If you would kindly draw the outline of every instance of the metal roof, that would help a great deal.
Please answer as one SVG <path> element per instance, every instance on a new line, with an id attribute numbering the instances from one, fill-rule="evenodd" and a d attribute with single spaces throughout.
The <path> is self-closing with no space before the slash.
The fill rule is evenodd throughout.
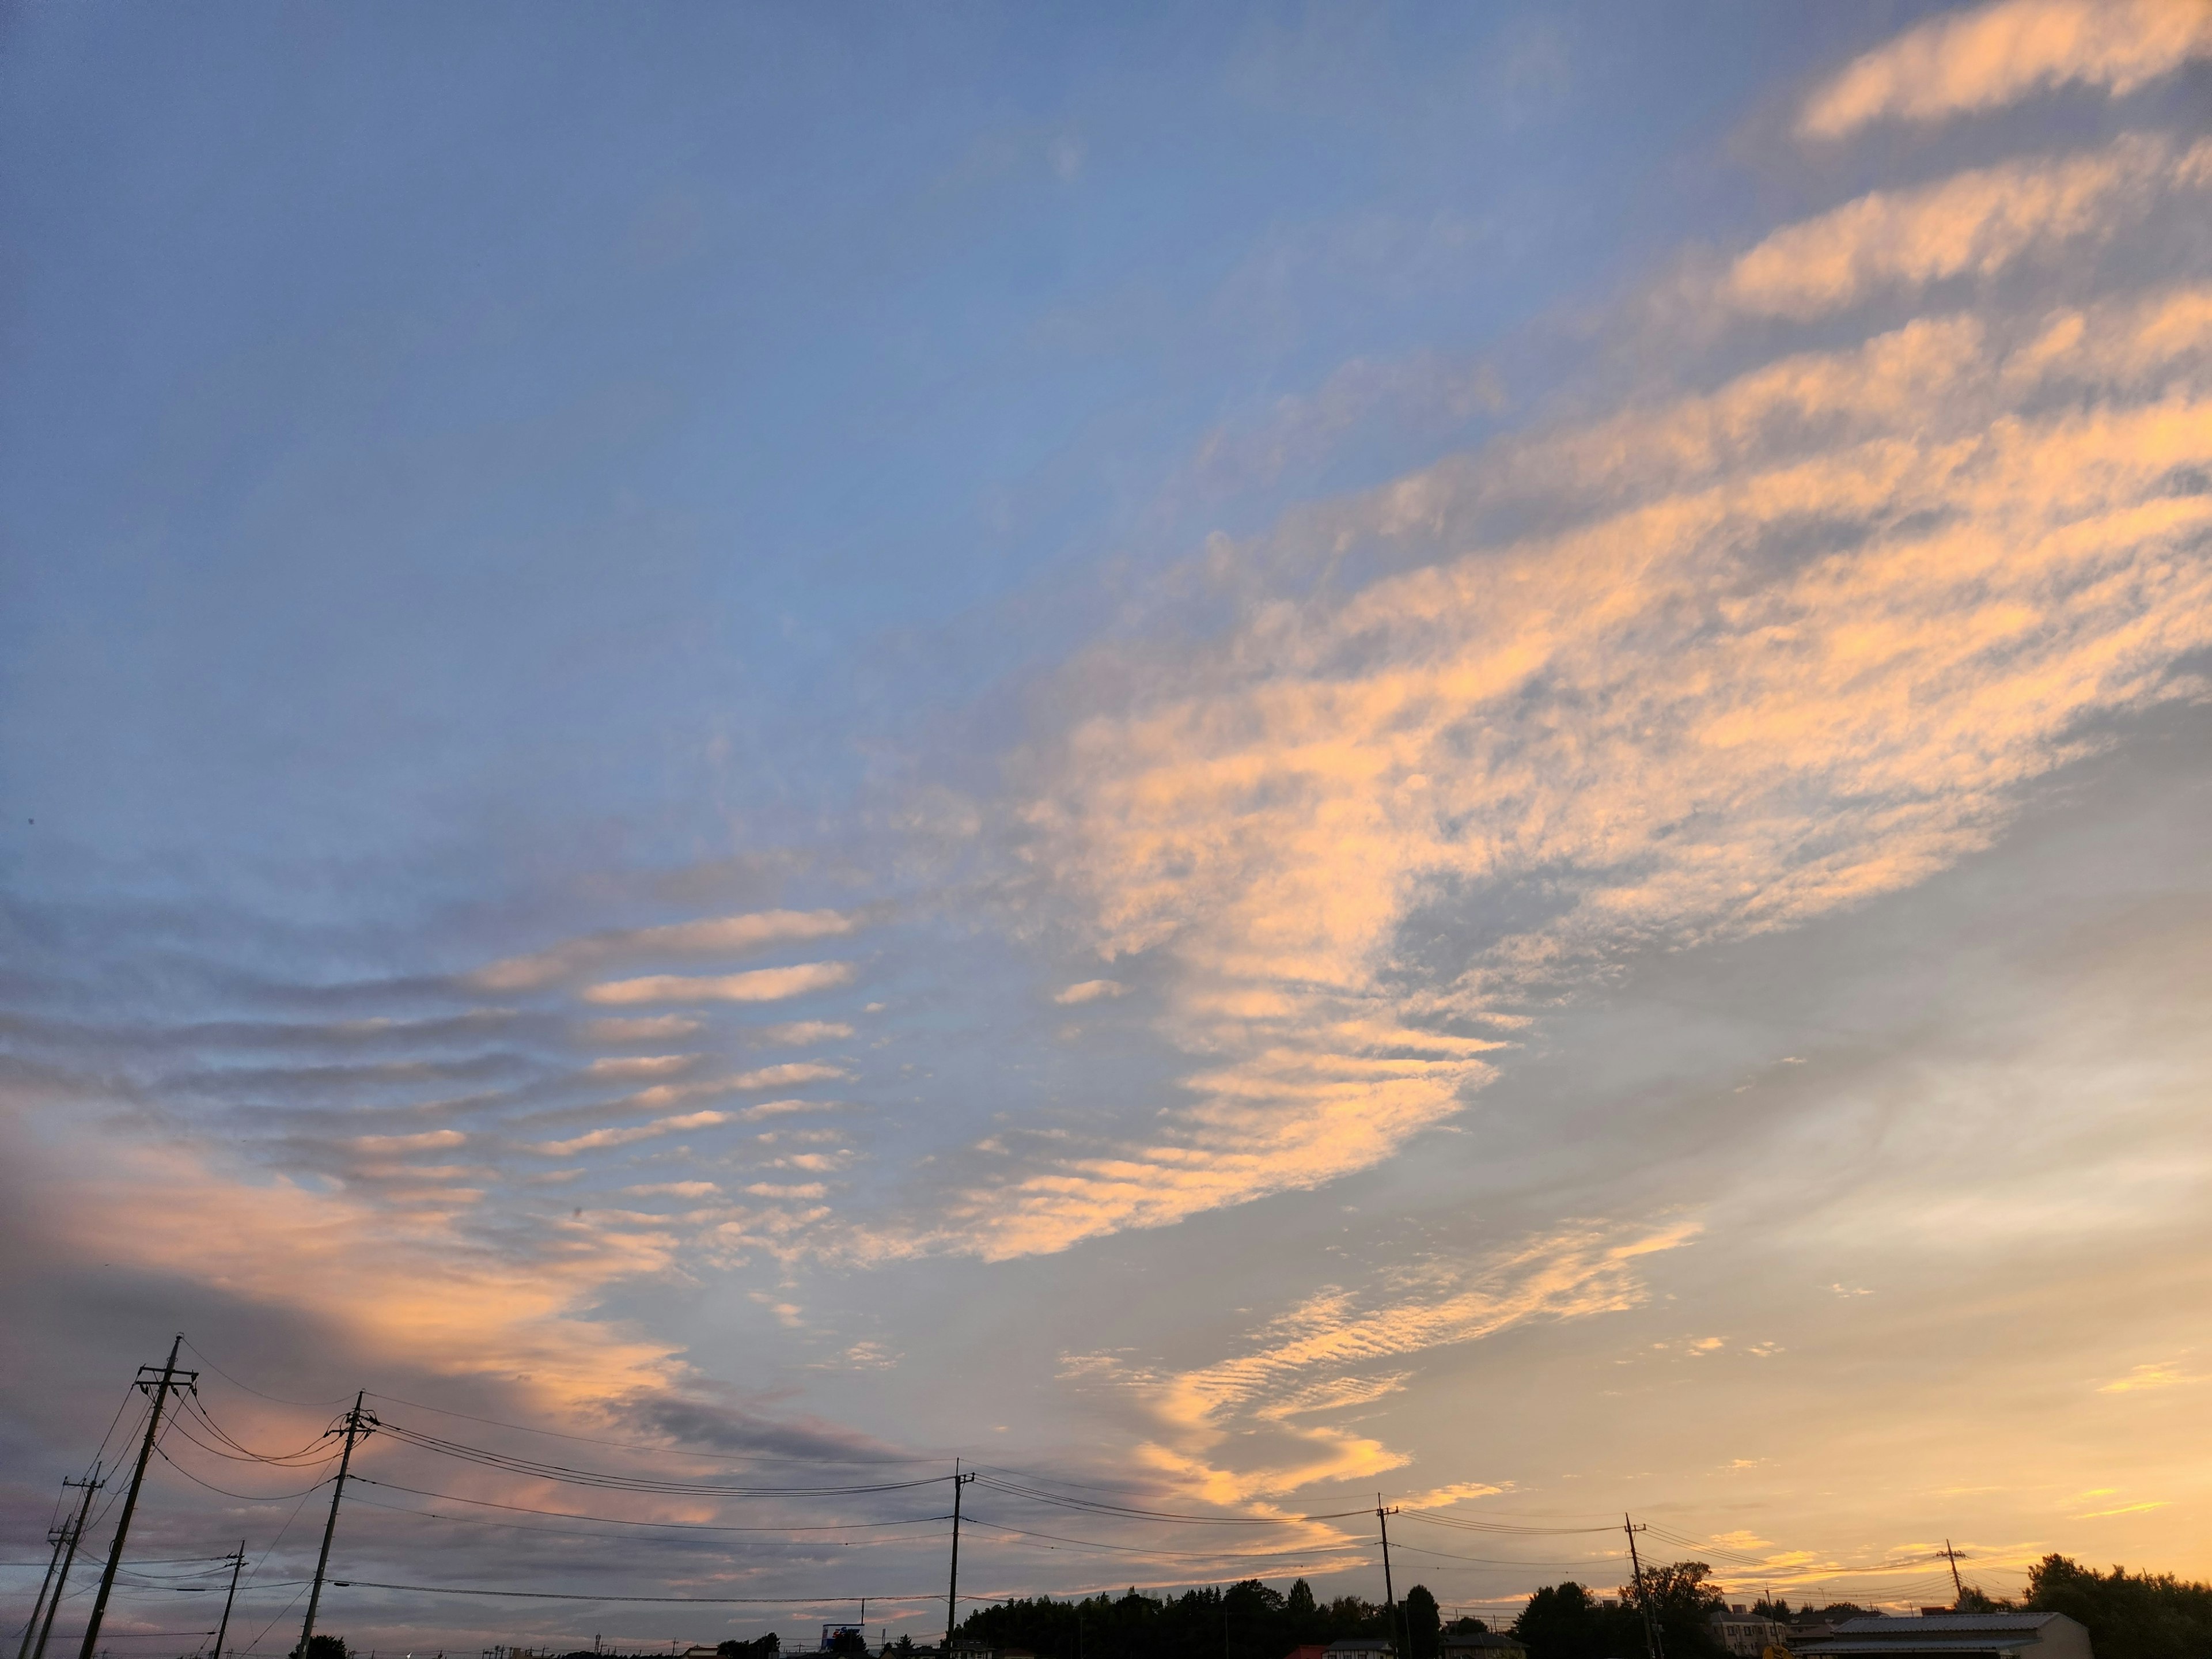
<path id="1" fill-rule="evenodd" d="M 2036 1646 L 2039 1638 L 2035 1631 L 2014 1632 L 2009 1638 L 1996 1632 L 1978 1637 L 1963 1632 L 1946 1637 L 1934 1634 L 1917 1640 L 1902 1638 L 1863 1639 L 1833 1638 L 1805 1644 L 1798 1651 L 1808 1656 L 1840 1655 L 1882 1655 L 1886 1656 L 2003 1654 Z"/>
<path id="2" fill-rule="evenodd" d="M 1839 1637 L 1883 1635 L 1910 1638 L 1921 1634 L 1961 1634 L 1973 1632 L 2014 1632 L 2035 1631 L 2062 1615 L 2049 1612 L 2018 1612 L 2011 1613 L 1924 1614 L 1916 1617 L 1872 1615 L 1845 1620 L 1834 1628 Z"/>

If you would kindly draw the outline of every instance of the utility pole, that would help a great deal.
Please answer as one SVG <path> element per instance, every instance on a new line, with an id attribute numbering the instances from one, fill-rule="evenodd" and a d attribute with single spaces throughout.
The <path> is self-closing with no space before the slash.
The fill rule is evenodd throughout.
<path id="1" fill-rule="evenodd" d="M 1624 1514 L 1624 1531 L 1627 1535 L 1637 1597 L 1646 1633 L 1649 1659 L 1663 1659 L 1663 1647 L 1657 1625 L 1651 1612 L 1650 1598 L 1643 1580 L 1635 1534 L 1639 1528 L 1633 1525 L 1629 1516 Z"/>
<path id="2" fill-rule="evenodd" d="M 50 1530 L 49 1540 L 52 1549 L 49 1563 L 23 1633 L 17 1659 L 27 1659 L 29 1648 L 40 1620 L 68 1537 L 68 1518 L 65 1512 L 62 1522 Z"/>
<path id="3" fill-rule="evenodd" d="M 1963 1589 L 1958 1570 L 1959 1554 L 1953 1547 L 1950 1540 L 1947 1537 L 1942 1553 L 1948 1561 L 1954 1587 L 1954 1609 L 1963 1601 Z"/>
<path id="4" fill-rule="evenodd" d="M 358 1391 L 356 1404 L 345 1416 L 345 1437 L 340 1467 L 334 1480 L 334 1488 L 301 1638 L 298 1659 L 307 1659 L 343 1486 L 349 1467 L 350 1454 L 358 1438 L 365 1433 L 364 1391 Z M 90 1659 L 89 1654 L 80 1659 Z"/>
<path id="5" fill-rule="evenodd" d="M 245 1555 L 245 1540 L 241 1539 L 239 1547 L 232 1558 L 234 1568 L 211 1659 L 223 1659 L 223 1646 Z"/>
<path id="6" fill-rule="evenodd" d="M 64 1510 L 62 1522 L 52 1531 L 49 1540 L 53 1547 L 48 1567 L 22 1638 L 16 1659 L 26 1659 L 47 1606 L 50 1593 L 58 1602 L 60 1592 L 56 1581 L 58 1573 L 65 1576 L 64 1553 L 73 1556 L 76 1542 L 75 1533 L 82 1530 L 82 1514 L 74 1523 Z M 97 1486 L 97 1465 L 93 1474 L 83 1480 L 63 1480 L 64 1488 L 85 1487 L 88 1507 L 91 1491 Z"/>
<path id="7" fill-rule="evenodd" d="M 155 1368 L 142 1365 L 135 1386 L 149 1391 L 152 1402 L 143 1442 L 87 1627 L 82 1641 L 79 1659 L 93 1659 L 94 1651 L 148 1464 L 155 1446 L 168 1393 L 173 1387 L 180 1392 L 196 1386 L 198 1371 L 182 1373 L 187 1380 L 179 1384 L 176 1362 L 182 1339 L 179 1332 L 157 1378 L 149 1376 Z"/>
<path id="8" fill-rule="evenodd" d="M 49 1563 L 27 1623 L 16 1659 L 27 1659 L 29 1648 L 40 1620 L 68 1536 L 67 1518 L 65 1515 L 63 1522 L 51 1530 L 49 1540 L 52 1549 Z"/>
<path id="9" fill-rule="evenodd" d="M 65 1528 L 66 1545 L 50 1599 L 46 1606 L 33 1659 L 42 1659 L 74 1557 L 81 1544 L 93 1493 L 105 1485 L 100 1478 L 100 1465 L 96 1462 L 91 1474 L 82 1481 L 64 1481 L 64 1486 L 77 1486 L 84 1490 L 77 1516 Z"/>
<path id="10" fill-rule="evenodd" d="M 1387 1516 L 1398 1511 L 1395 1507 L 1385 1509 L 1382 1501 L 1382 1495 L 1378 1492 L 1376 1511 L 1381 1534 L 1382 1549 L 1386 1583 L 1386 1604 L 1390 1628 L 1395 1638 L 1399 1634 L 1400 1622 L 1392 1582 L 1387 1530 Z M 1401 1659 L 1411 1659 L 1408 1644 L 1400 1648 Z"/>
<path id="11" fill-rule="evenodd" d="M 954 1628 L 957 1623 L 957 1566 L 962 1489 L 976 1478 L 974 1473 L 964 1474 L 959 1473 L 959 1461 L 956 1459 L 953 1524 L 951 1559 L 951 1572 L 948 1592 L 948 1619 L 942 1659 L 951 1659 Z"/>

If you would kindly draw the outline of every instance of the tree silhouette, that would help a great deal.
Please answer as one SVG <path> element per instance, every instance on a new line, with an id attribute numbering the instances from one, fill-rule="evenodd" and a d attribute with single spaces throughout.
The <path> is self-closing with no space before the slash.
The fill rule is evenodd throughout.
<path id="1" fill-rule="evenodd" d="M 1402 1604 L 1408 1659 L 1435 1659 L 1438 1652 L 1438 1636 L 1441 1626 L 1440 1611 L 1434 1595 L 1425 1585 L 1416 1584 L 1407 1590 Z"/>

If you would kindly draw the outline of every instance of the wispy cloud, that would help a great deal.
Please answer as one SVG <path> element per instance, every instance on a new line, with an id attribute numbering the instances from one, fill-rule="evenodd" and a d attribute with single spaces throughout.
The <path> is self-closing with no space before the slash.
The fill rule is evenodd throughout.
<path id="1" fill-rule="evenodd" d="M 2000 0 L 1996 3 L 1937 17 L 1858 58 L 1807 99 L 1798 128 L 1808 137 L 1834 141 L 1883 119 L 1926 123 L 2005 105 L 2061 85 L 2086 84 L 2119 96 L 2172 71 L 2191 58 L 2212 54 L 2212 9 L 2191 0 Z"/>
<path id="2" fill-rule="evenodd" d="M 2081 240 L 2106 237 L 2146 213 L 2166 192 L 2185 192 L 2192 199 L 2212 185 L 2212 139 L 2182 150 L 2160 137 L 2127 135 L 2100 150 L 2059 158 L 2022 161 L 1970 171 L 1910 191 L 1871 192 L 1809 221 L 1776 232 L 1735 261 L 1722 288 L 1728 302 L 1746 312 L 1804 319 L 1852 305 L 1871 295 L 1965 275 L 1989 276 L 2030 253 L 2053 255 Z"/>
<path id="3" fill-rule="evenodd" d="M 620 1146 L 684 1130 L 713 1127 L 735 1121 L 736 1114 L 711 1109 L 661 1118 L 640 1125 L 605 1127 L 566 1139 L 537 1144 L 529 1150 L 544 1156 L 565 1157 L 581 1152 Z"/>
<path id="4" fill-rule="evenodd" d="M 595 1078 L 625 1079 L 668 1075 L 694 1066 L 706 1057 L 700 1054 L 672 1054 L 667 1055 L 608 1057 L 594 1060 L 586 1068 L 587 1075 Z"/>
<path id="5" fill-rule="evenodd" d="M 1112 979 L 1100 978 L 1071 984 L 1054 994 L 1053 1000 L 1060 1006 L 1074 1006 L 1103 999 L 1117 998 L 1126 994 L 1127 987 Z"/>
<path id="6" fill-rule="evenodd" d="M 2100 1393 L 2116 1394 L 2166 1388 L 2200 1380 L 2183 1370 L 2178 1362 L 2154 1362 L 2136 1365 L 2124 1376 L 2100 1385 Z"/>
<path id="7" fill-rule="evenodd" d="M 1654 1230 L 1587 1226 L 1529 1241 L 1473 1268 L 1431 1265 L 1362 1296 L 1336 1286 L 1323 1289 L 1255 1332 L 1241 1353 L 1184 1371 L 1135 1367 L 1112 1353 L 1073 1357 L 1066 1363 L 1070 1375 L 1125 1390 L 1142 1401 L 1158 1434 L 1140 1450 L 1144 1461 L 1212 1502 L 1240 1503 L 1323 1482 L 1371 1476 L 1405 1461 L 1370 1435 L 1300 1419 L 1370 1404 L 1400 1389 L 1410 1374 L 1391 1364 L 1426 1350 L 1474 1341 L 1533 1320 L 1578 1318 L 1635 1306 L 1645 1294 L 1634 1270 L 1641 1258 L 1683 1246 L 1699 1231 L 1695 1222 L 1679 1221 Z M 1256 1465 L 1247 1446 L 1235 1470 L 1212 1463 L 1208 1455 L 1232 1437 L 1247 1441 L 1262 1425 L 1288 1455 Z M 1475 1481 L 1428 1495 L 1440 1504 L 1497 1489 Z"/>
<path id="8" fill-rule="evenodd" d="M 779 1000 L 847 984 L 854 976 L 854 966 L 848 962 L 822 962 L 720 975 L 693 976 L 662 975 L 598 983 L 581 993 L 588 1002 L 618 1005 L 659 1002 L 757 1002 Z"/>
<path id="9" fill-rule="evenodd" d="M 1230 637 L 1186 657 L 1103 655 L 1070 683 L 1155 688 L 1133 706 L 1101 703 L 1022 759 L 1028 858 L 1056 891 L 1088 907 L 1090 939 L 1108 958 L 1151 953 L 1174 965 L 1162 1030 L 1202 1060 L 1157 1136 L 1091 1152 L 1052 1147 L 954 1213 L 945 1237 L 990 1256 L 1037 1251 L 1325 1179 L 1376 1162 L 1455 1111 L 1522 1019 L 1631 953 L 1784 927 L 1921 880 L 1990 841 L 2024 784 L 2083 751 L 2083 722 L 2198 690 L 2176 667 L 2212 641 L 2211 501 L 2184 481 L 2212 461 L 2212 407 L 2203 399 L 2207 293 L 2193 288 L 2118 296 L 2096 307 L 1930 315 L 1845 348 L 1793 355 L 1705 392 L 1418 473 L 1210 567 L 1239 582 L 1307 542 L 1443 557 L 1323 603 L 1296 604 L 1257 584 Z M 1488 526 L 1535 516 L 1570 520 L 1559 532 L 1487 542 Z"/>
<path id="10" fill-rule="evenodd" d="M 539 951 L 496 961 L 469 974 L 465 981 L 477 990 L 502 993 L 543 988 L 616 958 L 644 956 L 726 956 L 748 952 L 777 945 L 848 934 L 860 924 L 854 915 L 834 910 L 779 910 L 714 918 L 647 928 L 611 931 L 582 936 Z"/>

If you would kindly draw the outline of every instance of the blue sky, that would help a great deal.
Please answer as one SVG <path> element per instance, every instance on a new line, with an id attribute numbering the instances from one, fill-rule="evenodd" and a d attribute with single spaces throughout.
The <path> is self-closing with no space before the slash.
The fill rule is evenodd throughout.
<path id="1" fill-rule="evenodd" d="M 1249 1553 L 1268 1526 L 1373 1492 L 1460 1517 L 1656 1515 L 1743 1591 L 1916 1600 L 1947 1536 L 2002 1591 L 2046 1548 L 2203 1572 L 2206 1198 L 2204 677 L 2212 642 L 2206 15 L 2191 0 L 1980 5 L 824 10 L 757 8 L 18 9 L 4 22 L 0 430 L 0 1129 L 7 1146 L 6 1526 L 30 1559 L 58 1478 L 84 1462 L 129 1372 L 179 1327 L 246 1385 L 315 1402 L 354 1390 L 607 1440 L 639 1468 L 690 1453 L 985 1460 L 1274 1521 L 1200 1561 L 1171 1530 L 989 1507 L 1081 1544 L 978 1543 L 978 1593 L 1268 1577 L 1373 1595 L 1370 1542 L 1301 1522 L 1296 1563 Z M 349 1571 L 543 1587 L 593 1568 L 628 1583 L 792 1597 L 935 1583 L 939 1542 L 668 1561 L 634 1541 L 562 1561 L 495 1530 L 363 1512 Z M 148 1547 L 245 1533 L 270 1547 L 270 1626 L 299 1566 L 283 1504 L 210 1498 L 179 1471 L 149 1512 Z M 387 1596 L 336 1614 L 362 1642 L 463 1646 L 518 1632 L 481 1606 Z M 1446 1605 L 1504 1606 L 1569 1566 L 1455 1560 L 1422 1565 Z M 258 1445 L 320 1426 L 318 1411 L 211 1389 L 210 1409 Z M 1617 1583 L 1601 1541 L 1572 1571 Z"/>

